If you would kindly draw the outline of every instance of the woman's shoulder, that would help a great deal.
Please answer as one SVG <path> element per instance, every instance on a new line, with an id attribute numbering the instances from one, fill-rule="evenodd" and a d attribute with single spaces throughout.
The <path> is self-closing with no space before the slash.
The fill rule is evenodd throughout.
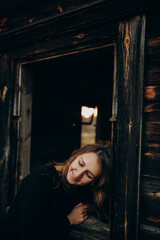
<path id="1" fill-rule="evenodd" d="M 60 179 L 59 175 L 54 165 L 55 164 L 47 164 L 43 165 L 39 167 L 33 171 L 26 177 L 23 180 L 23 184 L 25 184 L 27 182 L 39 181 L 42 182 L 49 184 L 48 183 L 52 186 L 51 187 L 57 186 L 56 185 L 59 183 Z"/>

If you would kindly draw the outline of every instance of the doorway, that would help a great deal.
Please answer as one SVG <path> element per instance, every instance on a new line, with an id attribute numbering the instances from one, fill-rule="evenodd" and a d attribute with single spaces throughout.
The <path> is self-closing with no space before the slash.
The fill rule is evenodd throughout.
<path id="1" fill-rule="evenodd" d="M 27 147 L 30 148 L 30 156 L 25 157 L 22 151 L 20 158 L 21 164 L 23 171 L 21 178 L 28 174 L 28 171 L 32 171 L 39 166 L 52 161 L 63 162 L 69 157 L 72 151 L 87 144 L 99 141 L 111 142 L 111 123 L 109 120 L 112 115 L 113 71 L 114 67 L 114 47 L 110 46 L 102 49 L 94 50 L 83 53 L 68 55 L 62 57 L 54 58 L 27 63 L 22 65 L 22 88 L 25 88 L 25 85 L 30 86 L 25 104 L 23 99 L 21 108 L 22 114 L 27 110 L 26 117 L 31 111 L 31 119 L 26 121 L 24 125 L 22 122 L 22 128 L 26 125 L 31 125 L 30 129 L 31 133 L 31 140 Z M 29 170 L 25 172 L 26 161 L 29 161 L 28 166 Z M 84 109 L 87 109 L 87 115 L 84 114 Z M 22 92 L 22 100 L 24 94 Z M 24 149 L 24 146 L 19 147 Z M 22 117 L 23 121 L 26 119 Z"/>
<path id="2" fill-rule="evenodd" d="M 52 161 L 65 161 L 70 155 L 72 151 L 86 144 L 98 141 L 106 141 L 110 142 L 111 138 L 111 124 L 109 120 L 112 115 L 113 69 L 114 57 L 113 46 L 102 50 L 89 52 L 72 56 L 68 56 L 57 59 L 52 59 L 27 64 L 33 77 L 32 88 L 32 117 L 31 140 L 31 148 L 30 169 L 31 171 L 43 164 Z M 84 115 L 84 109 L 87 109 L 88 116 Z"/>

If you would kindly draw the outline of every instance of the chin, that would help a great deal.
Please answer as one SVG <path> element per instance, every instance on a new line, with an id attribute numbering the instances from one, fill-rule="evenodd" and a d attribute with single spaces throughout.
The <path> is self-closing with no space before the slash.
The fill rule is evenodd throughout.
<path id="1" fill-rule="evenodd" d="M 69 175 L 67 175 L 67 179 L 68 183 L 72 185 L 75 184 L 75 183 Z"/>

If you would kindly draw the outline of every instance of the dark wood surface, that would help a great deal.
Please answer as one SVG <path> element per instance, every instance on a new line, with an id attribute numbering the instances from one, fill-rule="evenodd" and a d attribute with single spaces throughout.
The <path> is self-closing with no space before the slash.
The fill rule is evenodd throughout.
<path id="1" fill-rule="evenodd" d="M 100 222 L 95 218 L 91 216 L 85 221 L 85 222 L 79 225 L 75 226 L 73 226 L 71 232 L 71 236 L 70 240 L 98 240 L 102 239 L 105 240 L 109 240 L 110 238 L 110 229 L 108 224 Z"/>
<path id="2" fill-rule="evenodd" d="M 20 68 L 20 64 L 51 57 L 56 58 L 70 54 L 81 54 L 89 50 L 102 49 L 107 46 L 117 43 L 116 76 L 118 83 L 118 122 L 116 134 L 117 146 L 117 155 L 121 157 L 116 159 L 116 171 L 115 200 L 112 223 L 112 239 L 137 239 L 138 231 L 139 207 L 139 197 L 138 193 L 140 180 L 141 136 L 142 131 L 141 118 L 143 99 L 143 73 L 146 77 L 145 90 L 143 137 L 143 149 L 141 191 L 140 220 L 140 240 L 159 239 L 159 192 L 159 172 L 160 122 L 160 84 L 159 80 L 160 76 L 160 52 L 159 9 L 157 4 L 151 4 L 156 1 L 139 1 L 101 0 L 87 1 L 79 0 L 75 1 L 71 0 L 67 1 L 59 0 L 34 1 L 28 0 L 20 1 L 2 0 L 0 4 L 0 48 L 1 52 L 0 57 L 0 170 L 0 215 L 5 211 L 5 207 L 10 203 L 14 196 L 21 172 L 19 172 L 21 161 L 17 157 L 19 148 L 17 135 L 21 118 L 18 111 L 19 98 L 15 93 L 19 91 L 18 81 Z M 147 12 L 147 22 L 148 36 L 158 36 L 148 41 L 148 49 L 147 72 L 144 73 L 145 20 L 142 16 L 132 17 Z M 84 230 L 84 240 L 88 234 L 88 239 L 95 239 L 102 234 L 101 239 L 106 239 L 105 234 L 94 228 L 94 236 L 90 236 L 90 232 L 85 234 L 85 226 L 81 226 L 80 230 L 74 229 L 75 233 L 79 238 L 79 231 Z M 119 36 L 117 41 L 118 30 Z"/>
<path id="3" fill-rule="evenodd" d="M 8 55 L 7 54 L 3 55 L 0 54 L 0 78 L 1 82 L 0 91 L 0 203 L 1 201 L 0 208 L 0 216 L 3 215 L 4 211 L 4 206 L 8 205 L 7 204 L 7 200 L 9 192 L 10 189 L 8 187 L 10 179 L 9 180 L 8 173 L 8 160 L 10 156 L 10 123 L 12 111 L 12 93 L 10 92 L 10 88 L 12 84 L 10 81 L 10 69 L 9 67 L 10 63 L 10 59 Z"/>
<path id="4" fill-rule="evenodd" d="M 87 1 L 81 0 L 70 0 L 66 1 L 62 0 L 55 0 L 53 1 L 49 0 L 45 1 L 43 0 L 39 1 L 35 0 L 34 2 L 30 0 L 26 0 L 22 1 L 18 0 L 14 2 L 10 0 L 4 0 L 6 1 L 1 1 L 0 5 L 1 19 L 0 29 L 1 33 L 9 33 L 15 29 L 17 33 L 17 31 L 24 28 L 25 24 L 29 27 L 38 23 L 42 22 L 42 19 L 52 21 L 53 16 L 58 18 L 68 14 L 71 17 L 73 11 L 74 16 L 80 10 L 84 10 L 84 21 L 86 21 L 86 17 L 88 20 L 94 20 L 90 17 L 87 17 L 87 13 L 88 9 L 92 9 L 93 14 L 93 18 L 98 20 L 99 17 L 104 19 L 104 13 L 106 18 L 111 18 L 115 17 L 115 14 L 122 17 L 126 15 L 137 14 L 146 10 L 149 6 L 150 1 L 146 0 L 147 1 L 141 0 L 130 0 L 129 2 L 125 0 L 121 1 L 122 0 L 85 0 Z M 98 7 L 103 5 L 100 14 L 97 11 Z M 74 24 L 71 20 L 70 23 Z"/>
<path id="5" fill-rule="evenodd" d="M 116 203 L 115 211 L 114 228 L 111 233 L 113 235 L 113 239 L 127 239 L 132 240 L 138 239 L 138 228 L 139 206 L 139 193 L 140 173 L 140 169 L 142 146 L 142 120 L 143 98 L 144 66 L 145 42 L 145 28 L 146 20 L 145 16 L 138 16 L 127 21 L 120 22 L 119 27 L 119 33 L 117 45 L 117 70 L 118 92 L 118 111 L 117 134 L 117 144 L 116 175 Z"/>
<path id="6" fill-rule="evenodd" d="M 142 163 L 142 170 L 141 199 L 141 209 L 140 220 L 141 224 L 140 239 L 147 239 L 145 240 L 154 239 L 160 239 L 160 183 L 160 97 L 159 99 L 160 93 L 160 42 L 159 38 L 157 38 L 148 40 L 147 74 L 146 75 L 145 91 L 144 116 L 144 146 L 144 155 Z"/>
<path id="7" fill-rule="evenodd" d="M 27 147 L 30 143 L 31 100 L 31 88 L 29 79 L 31 79 L 29 70 L 25 73 L 21 63 L 25 64 L 39 60 L 52 58 L 52 60 L 72 55 L 81 54 L 90 50 L 99 50 L 104 54 L 105 48 L 107 46 L 113 45 L 117 31 L 117 18 L 110 20 L 105 11 L 115 7 L 109 2 L 103 6 L 103 1 L 95 1 L 96 3 L 89 1 L 87 6 L 83 1 L 79 1 L 81 6 L 74 7 L 70 9 L 68 5 L 66 12 L 61 13 L 61 8 L 57 9 L 57 2 L 56 5 L 56 15 L 51 7 L 49 14 L 47 6 L 44 15 L 41 12 L 39 18 L 36 22 L 25 20 L 31 17 L 29 13 L 31 9 L 26 10 L 12 15 L 13 11 L 10 12 L 6 11 L 6 14 L 10 14 L 6 21 L 5 15 L 0 21 L 0 46 L 1 52 L 0 79 L 1 101 L 0 103 L 2 118 L 0 118 L 0 130 L 1 134 L 0 149 L 1 162 L 0 169 L 0 186 L 1 190 L 0 195 L 0 211 L 1 217 L 11 203 L 17 190 L 20 180 L 27 174 L 29 165 L 28 158 L 31 150 Z M 52 11 L 52 17 L 49 16 Z M 23 14 L 23 20 L 20 18 Z M 29 68 L 32 68 L 30 63 Z"/>

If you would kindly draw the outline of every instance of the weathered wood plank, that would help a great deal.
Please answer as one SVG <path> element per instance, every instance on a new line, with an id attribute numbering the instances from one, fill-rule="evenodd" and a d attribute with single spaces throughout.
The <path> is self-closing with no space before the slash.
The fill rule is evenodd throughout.
<path id="1" fill-rule="evenodd" d="M 160 51 L 160 38 L 156 38 L 148 41 L 148 69 L 146 83 L 145 92 L 145 96 L 144 117 L 145 121 L 144 130 L 145 135 L 144 142 L 145 147 L 144 150 L 144 156 L 142 164 L 143 168 L 142 193 L 141 191 L 141 218 L 140 222 L 142 223 L 141 227 L 140 234 L 141 239 L 160 239 L 160 233 L 158 230 L 160 226 L 160 178 L 160 144 L 159 146 L 160 138 L 160 105 L 159 101 L 160 91 L 160 70 L 159 66 L 160 61 L 159 57 Z"/>
<path id="2" fill-rule="evenodd" d="M 155 122 L 159 122 L 160 120 L 160 102 L 145 102 L 144 111 L 144 115 L 145 121 Z"/>
<path id="3" fill-rule="evenodd" d="M 150 239 L 155 240 L 159 240 L 160 238 L 160 232 L 159 228 L 149 226 L 145 225 L 141 225 L 140 230 L 140 240 L 152 240 Z"/>
<path id="4" fill-rule="evenodd" d="M 146 82 L 145 93 L 145 105 L 144 109 L 145 127 L 144 131 L 145 133 L 145 145 L 143 163 L 142 161 L 143 169 L 142 191 L 141 194 L 141 222 L 140 237 L 147 240 L 152 239 L 160 239 L 160 233 L 158 229 L 160 228 L 160 180 L 160 153 L 159 149 L 160 135 L 160 106 L 159 102 L 160 90 L 160 70 L 159 66 L 160 61 L 159 57 L 160 51 L 160 39 L 158 38 L 148 40 L 148 69 Z"/>
<path id="5" fill-rule="evenodd" d="M 143 176 L 142 181 L 143 187 L 142 192 L 146 193 L 147 192 L 158 193 L 160 192 L 160 188 L 159 181 L 160 177 L 154 177 L 147 175 L 149 176 Z"/>
<path id="6" fill-rule="evenodd" d="M 145 133 L 149 135 L 151 134 L 152 135 L 160 135 L 160 122 L 146 122 L 145 127 Z"/>
<path id="7" fill-rule="evenodd" d="M 20 81 L 20 109 L 19 113 L 21 117 L 21 119 L 19 122 L 19 128 L 18 133 L 19 137 L 18 148 L 18 155 L 17 157 L 19 162 L 18 165 L 19 165 L 18 174 L 19 174 L 18 179 L 21 180 L 27 175 L 29 174 L 30 170 L 30 161 L 31 141 L 31 126 L 32 106 L 32 83 L 33 77 L 30 71 L 26 67 L 22 66 L 21 65 L 19 74 L 18 81 Z M 18 186 L 20 183 L 19 181 Z"/>
<path id="8" fill-rule="evenodd" d="M 114 5 L 112 1 L 108 1 L 104 4 L 91 4 L 94 6 L 83 7 L 77 11 L 73 10 L 66 14 L 59 14 L 59 11 L 56 7 L 56 11 L 58 11 L 58 14 L 56 16 L 48 17 L 47 18 L 41 17 L 41 21 L 36 23 L 27 25 L 28 24 L 22 24 L 22 28 L 19 29 L 15 28 L 14 31 L 8 31 L 7 35 L 1 33 L 0 36 L 1 48 L 3 42 L 3 47 L 7 44 L 9 47 L 9 44 L 12 45 L 14 44 L 19 45 L 15 43 L 15 40 L 22 43 L 24 40 L 26 41 L 30 40 L 31 41 L 38 38 L 42 39 L 43 38 L 47 39 L 49 38 L 51 34 L 62 34 L 66 31 L 68 30 L 70 31 L 83 25 L 88 26 L 92 23 L 97 23 L 103 19 L 105 18 L 106 20 L 106 17 L 109 21 L 112 13 L 113 13 Z M 8 39 L 12 37 L 12 41 Z M 103 1 L 98 0 L 97 2 L 101 2 Z M 25 18 L 26 20 L 26 15 Z"/>
<path id="9" fill-rule="evenodd" d="M 158 37 L 154 38 L 148 39 L 147 46 L 148 44 L 148 53 L 151 55 L 153 55 L 154 52 L 158 57 L 157 52 L 158 50 L 160 50 L 159 46 L 160 48 L 160 37 Z M 157 51 L 156 50 L 157 48 Z"/>
<path id="10" fill-rule="evenodd" d="M 100 239 L 109 240 L 109 233 L 110 235 L 109 225 L 105 223 L 100 222 L 95 218 L 91 216 L 83 223 L 72 227 L 71 234 L 71 240 L 82 240 L 80 239 L 87 240 L 96 240 Z"/>
<path id="11" fill-rule="evenodd" d="M 149 175 L 153 177 L 159 177 L 160 175 L 160 152 L 159 147 L 152 147 L 146 146 L 144 151 L 143 168 L 143 174 L 145 175 Z"/>
<path id="12" fill-rule="evenodd" d="M 8 160 L 10 153 L 11 148 L 10 147 L 11 143 L 10 134 L 10 125 L 12 109 L 11 100 L 12 102 L 12 82 L 10 82 L 10 71 L 8 65 L 9 67 L 10 60 L 8 55 L 6 54 L 4 55 L 0 54 L 0 220 L 2 219 L 1 218 L 4 213 L 6 205 L 7 205 L 8 199 L 9 186 L 10 178 L 8 178 L 9 170 L 11 170 L 7 167 L 9 166 Z"/>
<path id="13" fill-rule="evenodd" d="M 122 16 L 126 15 L 128 16 L 135 13 L 141 12 L 148 8 L 148 1 L 139 0 L 131 0 L 128 2 L 117 0 L 107 0 L 109 1 L 101 0 L 75 0 L 77 1 L 72 0 L 64 1 L 65 0 L 49 1 L 51 0 L 43 1 L 39 1 L 35 0 L 34 2 L 29 0 L 22 3 L 21 1 L 17 0 L 14 5 L 10 0 L 6 0 L 6 3 L 11 2 L 7 5 L 0 5 L 0 9 L 2 12 L 1 16 L 1 20 L 3 23 L 5 19 L 5 24 L 1 27 L 1 32 L 3 33 L 11 31 L 15 29 L 21 29 L 25 26 L 29 27 L 41 20 L 48 17 L 50 18 L 63 16 L 65 14 L 69 14 L 78 10 L 83 9 L 91 8 L 94 4 L 97 8 L 97 5 L 104 5 L 100 13 L 102 18 L 104 14 L 110 18 L 110 19 L 116 16 Z M 97 17 L 98 13 L 99 15 L 98 11 L 93 15 Z"/>
<path id="14" fill-rule="evenodd" d="M 145 99 L 151 101 L 160 101 L 160 86 L 146 86 L 145 89 Z"/>
<path id="15" fill-rule="evenodd" d="M 138 228 L 139 206 L 139 191 L 140 173 L 142 129 L 142 116 L 143 90 L 144 57 L 145 35 L 145 16 L 138 16 L 128 21 L 124 21 L 119 24 L 119 36 L 117 46 L 117 69 L 118 91 L 118 121 L 117 125 L 118 135 L 117 137 L 118 141 L 118 150 L 116 166 L 117 170 L 116 191 L 116 215 L 114 221 L 115 226 L 113 239 L 138 239 Z"/>
<path id="16" fill-rule="evenodd" d="M 159 143 L 160 141 L 160 122 L 146 122 L 145 125 L 145 141 L 149 143 Z"/>
<path id="17" fill-rule="evenodd" d="M 155 86 L 160 84 L 160 71 L 159 66 L 156 66 L 156 64 L 159 65 L 157 62 L 155 65 L 155 61 L 152 65 L 152 67 L 149 63 L 149 68 L 147 72 L 147 77 L 146 86 Z"/>
<path id="18" fill-rule="evenodd" d="M 150 175 L 146 176 L 143 177 L 142 186 L 143 184 L 141 200 L 142 201 L 141 206 L 141 222 L 148 225 L 158 227 L 160 227 L 160 183 L 159 185 L 160 179 L 160 175 L 159 177 L 155 177 Z"/>

